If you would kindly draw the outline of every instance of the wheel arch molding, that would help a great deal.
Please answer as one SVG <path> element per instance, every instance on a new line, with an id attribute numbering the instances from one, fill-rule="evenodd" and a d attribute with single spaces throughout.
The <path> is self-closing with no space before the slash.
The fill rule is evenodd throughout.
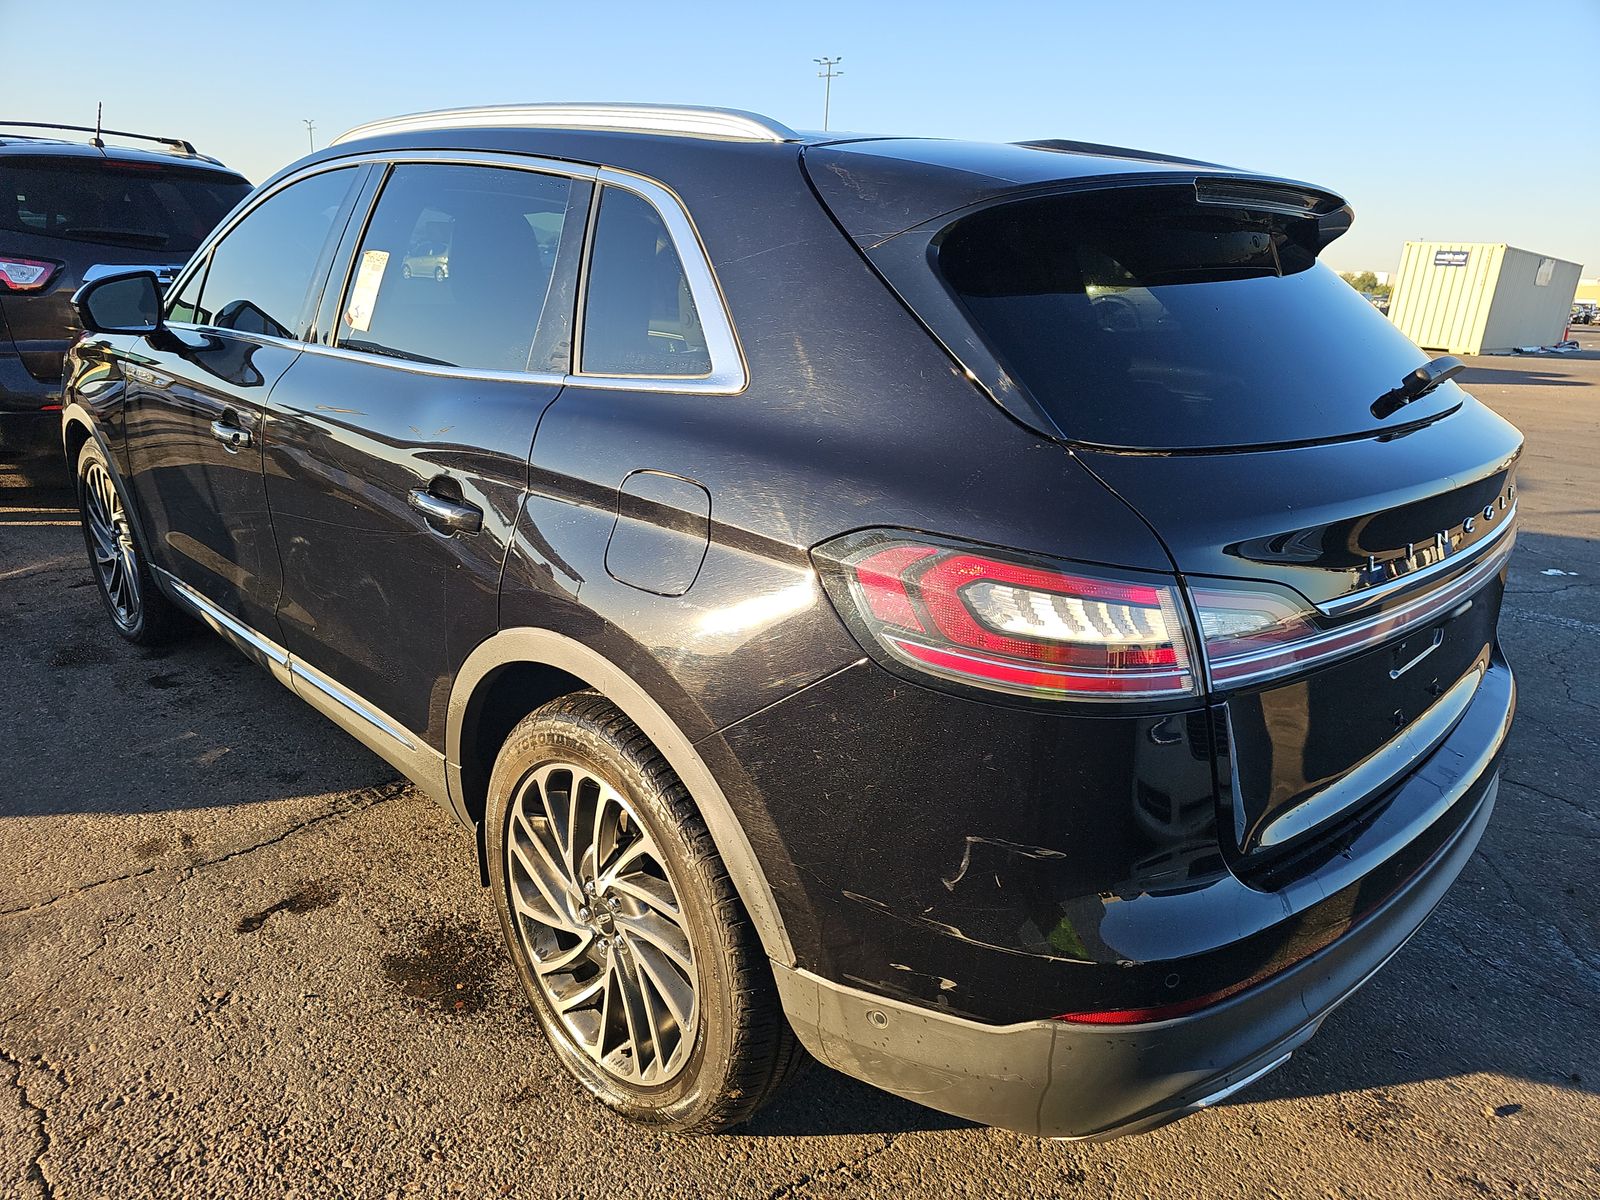
<path id="1" fill-rule="evenodd" d="M 533 668 L 545 674 L 547 695 L 534 690 L 522 715 L 550 699 L 573 690 L 592 689 L 610 701 L 649 738 L 690 793 L 769 958 L 786 966 L 797 960 L 770 884 L 746 833 L 726 795 L 697 750 L 660 704 L 621 668 L 590 647 L 554 631 L 532 627 L 504 629 L 479 644 L 458 670 L 449 700 L 446 730 L 446 772 L 451 801 L 460 817 L 477 826 L 481 864 L 484 844 L 482 784 L 463 771 L 463 760 L 473 755 L 473 723 L 481 717 L 485 695 L 505 670 Z M 563 676 L 577 686 L 562 684 Z"/>

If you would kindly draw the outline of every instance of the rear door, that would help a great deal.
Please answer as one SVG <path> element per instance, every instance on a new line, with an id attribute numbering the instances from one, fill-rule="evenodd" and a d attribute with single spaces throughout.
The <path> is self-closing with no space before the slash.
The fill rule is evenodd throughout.
<path id="1" fill-rule="evenodd" d="M 1377 797 L 1424 761 L 1459 719 L 1496 660 L 1495 629 L 1515 514 L 1514 470 L 1521 436 L 1450 381 L 1399 406 L 1376 403 L 1428 358 L 1318 259 L 1336 202 L 1292 190 L 1200 180 L 1034 197 L 989 205 L 942 228 L 899 235 L 871 254 L 905 295 L 931 297 L 918 309 L 979 377 L 1018 383 L 1079 461 L 1147 518 L 1187 582 L 1215 697 L 1222 797 L 1236 855 L 1268 857 Z"/>
<path id="2" fill-rule="evenodd" d="M 323 302 L 318 344 L 296 362 L 269 397 L 266 439 L 267 488 L 285 579 L 278 620 L 287 646 L 314 685 L 372 713 L 403 738 L 407 730 L 441 750 L 448 685 L 456 664 L 497 627 L 499 575 L 526 485 L 529 454 L 541 415 L 559 392 L 568 363 L 574 283 L 591 185 L 560 170 L 529 169 L 527 159 L 399 162 L 390 167 L 365 226 L 353 222 Z M 417 247 L 432 250 L 419 270 Z"/>
<path id="3" fill-rule="evenodd" d="M 281 577 L 262 476 L 262 416 L 267 395 L 299 354 L 312 287 L 342 226 L 363 169 L 347 168 L 319 173 L 271 193 L 225 233 L 187 275 L 167 304 L 168 337 L 139 339 L 136 353 L 126 365 L 125 443 L 128 473 L 156 562 L 219 609 L 259 631 L 272 635 Z"/>

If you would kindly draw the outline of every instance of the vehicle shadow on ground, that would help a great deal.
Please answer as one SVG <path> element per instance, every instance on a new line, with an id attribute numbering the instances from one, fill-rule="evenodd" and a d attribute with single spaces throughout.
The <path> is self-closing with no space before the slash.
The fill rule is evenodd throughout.
<path id="1" fill-rule="evenodd" d="M 786 1089 L 753 1119 L 736 1131 L 741 1137 L 815 1137 L 918 1132 L 982 1128 L 974 1123 L 938 1112 L 881 1091 L 813 1062 L 795 1085 Z"/>
<path id="2" fill-rule="evenodd" d="M 154 648 L 129 645 L 114 632 L 92 578 L 70 490 L 17 488 L 14 477 L 0 480 L 0 680 L 0 726 L 5 729 L 4 777 L 0 779 L 0 817 L 175 812 L 284 800 L 377 786 L 397 779 L 394 769 L 326 721 L 250 661 L 201 626 L 175 644 Z"/>
<path id="3" fill-rule="evenodd" d="M 1527 368 L 1485 364 L 1482 359 L 1476 359 L 1473 364 L 1453 378 L 1456 383 L 1469 389 L 1474 385 L 1493 384 L 1507 386 L 1550 386 L 1565 389 L 1585 388 L 1593 385 L 1589 381 L 1573 378 L 1571 374 Z"/>

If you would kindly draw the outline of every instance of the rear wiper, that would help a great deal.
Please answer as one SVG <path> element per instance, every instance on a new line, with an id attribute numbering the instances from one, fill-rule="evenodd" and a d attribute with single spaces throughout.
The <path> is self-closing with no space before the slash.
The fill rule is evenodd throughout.
<path id="1" fill-rule="evenodd" d="M 1387 418 L 1406 405 L 1430 393 L 1440 385 L 1467 368 L 1465 363 L 1453 356 L 1441 356 L 1408 373 L 1399 386 L 1379 397 L 1371 406 L 1373 417 L 1380 419 Z"/>

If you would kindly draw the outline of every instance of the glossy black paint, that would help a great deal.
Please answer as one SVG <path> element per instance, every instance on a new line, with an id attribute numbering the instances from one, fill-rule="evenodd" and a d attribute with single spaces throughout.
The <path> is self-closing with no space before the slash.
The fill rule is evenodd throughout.
<path id="1" fill-rule="evenodd" d="M 1410 878 L 1477 808 L 1504 744 L 1514 694 L 1509 671 L 1497 660 L 1468 713 L 1430 762 L 1276 876 L 1238 874 L 1220 849 L 1203 710 L 1157 718 L 1110 718 L 1028 712 L 957 699 L 897 680 L 872 663 L 858 665 L 732 727 L 701 748 L 727 778 L 749 780 L 739 799 L 753 806 L 766 802 L 772 844 L 757 844 L 767 859 L 792 861 L 812 937 L 806 948 L 810 969 L 827 977 L 997 1025 L 1071 1011 L 1161 1005 L 1203 996 L 1280 969 L 1331 942 Z"/>
<path id="2" fill-rule="evenodd" d="M 266 479 L 285 582 L 285 598 L 278 612 L 285 647 L 442 750 L 445 712 L 454 670 L 476 644 L 496 631 L 501 565 L 521 501 L 535 428 L 558 388 L 551 385 L 457 378 L 375 366 L 372 362 L 309 352 L 302 355 L 274 391 L 268 411 Z M 441 533 L 408 500 L 416 488 L 476 506 L 484 524 L 476 534 Z"/>
<path id="3" fill-rule="evenodd" d="M 1501 580 L 1441 623 L 1448 649 L 1379 697 L 1397 646 L 1253 692 L 1127 707 L 968 696 L 891 674 L 867 656 L 818 586 L 810 549 L 851 529 L 891 526 L 1123 570 L 1271 580 L 1319 602 L 1375 580 L 1379 559 L 1492 503 L 1508 486 L 1521 439 L 1463 392 L 1456 411 L 1408 434 L 1244 454 L 1160 455 L 1095 451 L 1066 444 L 1020 394 L 986 393 L 962 346 L 939 342 L 862 247 L 997 195 L 1084 181 L 1196 178 L 1195 164 L 926 142 L 855 142 L 848 146 L 737 144 L 643 135 L 489 129 L 392 135 L 323 151 L 290 170 L 355 154 L 520 153 L 634 171 L 670 187 L 690 212 L 737 332 L 749 382 L 736 396 L 548 378 L 492 379 L 326 353 L 360 213 L 329 260 L 303 348 L 258 340 L 245 353 L 225 337 L 167 352 L 105 339 L 74 351 L 72 390 L 88 404 L 96 371 L 160 373 L 92 410 L 106 436 L 120 438 L 159 565 L 201 582 L 304 660 L 440 749 L 456 668 L 497 629 L 547 628 L 579 641 L 625 672 L 670 718 L 727 793 L 771 887 L 799 965 L 835 981 L 993 1023 L 1190 1000 L 1275 972 L 1339 937 L 1422 868 L 1476 810 L 1493 777 L 1515 693 L 1493 640 Z M 1482 675 L 1469 707 L 1438 749 L 1290 853 L 1250 857 L 1248 829 L 1368 754 L 1396 724 L 1470 669 Z M 420 487 L 481 508 L 481 531 L 443 535 L 406 501 Z M 261 434 L 253 460 L 200 443 L 205 414 L 228 410 Z M 488 761 L 460 761 L 465 814 L 481 814 Z M 193 546 L 248 565 L 231 594 Z M 493 759 L 471 727 L 461 744 Z"/>
<path id="4" fill-rule="evenodd" d="M 121 368 L 128 385 L 123 404 L 123 444 L 131 487 L 159 564 L 231 615 L 274 637 L 282 577 L 262 470 L 265 397 L 300 353 L 293 348 L 216 331 L 173 330 L 163 339 L 140 338 Z M 251 443 L 235 449 L 213 433 L 213 422 L 248 433 Z"/>

